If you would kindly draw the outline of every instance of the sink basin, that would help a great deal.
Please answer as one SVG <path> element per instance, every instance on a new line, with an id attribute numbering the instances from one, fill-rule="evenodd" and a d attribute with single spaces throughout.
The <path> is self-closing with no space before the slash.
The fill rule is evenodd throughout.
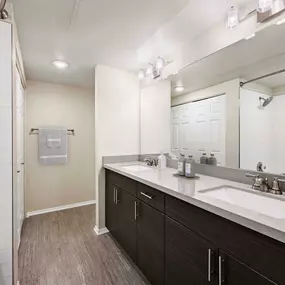
<path id="1" fill-rule="evenodd" d="M 150 170 L 150 168 L 146 166 L 140 165 L 131 165 L 127 166 L 122 167 L 126 170 L 133 171 L 138 171 L 136 172 Z"/>
<path id="2" fill-rule="evenodd" d="M 256 192 L 249 190 L 239 188 L 235 188 L 230 186 L 222 186 L 212 189 L 199 191 L 200 194 L 226 202 L 230 204 L 238 206 L 276 219 L 285 219 L 285 199 L 279 199 L 269 194 L 265 194 L 261 192 Z"/>

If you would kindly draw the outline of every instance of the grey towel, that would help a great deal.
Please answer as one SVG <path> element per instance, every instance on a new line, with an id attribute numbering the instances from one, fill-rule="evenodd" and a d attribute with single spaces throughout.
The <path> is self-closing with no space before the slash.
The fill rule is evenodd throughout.
<path id="1" fill-rule="evenodd" d="M 39 131 L 38 145 L 39 149 L 39 160 L 41 164 L 49 165 L 52 164 L 66 164 L 68 156 L 67 153 L 68 149 L 67 144 L 67 129 L 40 128 Z"/>

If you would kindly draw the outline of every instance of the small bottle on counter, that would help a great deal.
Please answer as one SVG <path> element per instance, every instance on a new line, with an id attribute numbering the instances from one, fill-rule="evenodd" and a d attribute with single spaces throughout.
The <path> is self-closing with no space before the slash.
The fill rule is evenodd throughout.
<path id="1" fill-rule="evenodd" d="M 200 159 L 200 164 L 208 164 L 208 158 L 206 154 L 207 153 L 203 153 L 203 154 Z"/>
<path id="2" fill-rule="evenodd" d="M 166 161 L 166 157 L 162 151 L 161 152 L 161 153 L 158 157 L 158 168 L 162 170 L 162 169 L 166 169 L 166 163 L 167 165 Z"/>
<path id="3" fill-rule="evenodd" d="M 194 160 L 192 155 L 189 155 L 187 159 L 185 161 L 185 176 L 189 178 L 194 178 L 196 174 L 195 171 L 195 164 L 196 164 L 195 160 Z"/>
<path id="4" fill-rule="evenodd" d="M 212 165 L 216 166 L 217 164 L 217 160 L 213 153 L 211 153 L 210 156 L 210 158 L 208 158 L 208 163 L 206 164 L 211 165 Z"/>
<path id="5" fill-rule="evenodd" d="M 185 155 L 181 154 L 180 153 L 180 157 L 178 161 L 178 174 L 182 176 L 186 175 L 185 174 Z"/>

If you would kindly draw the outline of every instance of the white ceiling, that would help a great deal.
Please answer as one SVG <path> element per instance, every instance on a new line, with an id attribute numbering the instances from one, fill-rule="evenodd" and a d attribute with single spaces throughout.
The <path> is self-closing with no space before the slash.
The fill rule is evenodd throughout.
<path id="1" fill-rule="evenodd" d="M 90 87 L 94 85 L 94 65 L 103 64 L 132 71 L 136 71 L 153 58 L 167 53 L 171 47 L 178 44 L 182 41 L 191 39 L 211 27 L 215 22 L 225 20 L 227 7 L 232 3 L 236 3 L 241 7 L 256 0 L 141 0 L 51 0 L 47 1 L 41 0 L 8 0 L 13 4 L 21 48 L 23 55 L 26 74 L 28 79 Z M 70 62 L 70 69 L 63 71 L 57 70 L 50 64 L 53 59 L 62 59 Z"/>
<path id="2" fill-rule="evenodd" d="M 242 78 L 249 80 L 285 68 L 285 24 L 278 26 L 274 25 L 257 33 L 256 37 L 249 40 L 243 40 L 201 60 L 189 66 L 181 71 L 177 75 L 173 75 L 169 78 L 172 82 L 172 86 L 181 85 L 185 86 L 184 93 L 178 93 L 172 90 L 172 96 L 176 96 L 192 92 L 236 78 Z M 257 81 L 268 87 L 272 88 L 285 85 L 285 79 L 284 75 L 280 75 Z"/>
<path id="3" fill-rule="evenodd" d="M 173 17 L 188 4 L 188 0 L 145 0 L 141 1 L 135 0 L 80 0 L 76 8 L 77 0 L 51 0 L 47 1 L 41 0 L 9 0 L 13 5 L 20 43 L 23 55 L 25 68 L 28 79 L 41 80 L 51 82 L 56 82 L 89 87 L 93 86 L 94 79 L 93 74 L 95 64 L 103 64 L 130 70 L 138 69 L 137 50 L 158 28 Z M 51 65 L 51 61 L 57 58 L 70 62 L 70 69 L 66 71 L 58 71 Z"/>

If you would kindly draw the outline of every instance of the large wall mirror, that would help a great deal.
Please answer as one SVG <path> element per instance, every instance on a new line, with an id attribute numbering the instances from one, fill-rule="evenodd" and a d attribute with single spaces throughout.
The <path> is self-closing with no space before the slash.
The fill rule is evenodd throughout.
<path id="1" fill-rule="evenodd" d="M 198 163 L 205 153 L 208 158 L 211 154 L 216 158 L 218 166 L 255 170 L 279 174 L 285 173 L 285 137 L 283 125 L 285 121 L 285 24 L 281 25 L 273 25 L 257 33 L 253 36 L 236 43 L 209 56 L 185 68 L 177 74 L 170 76 L 171 86 L 171 120 L 170 124 L 171 132 L 171 153 L 176 156 L 181 154 L 192 155 Z"/>

